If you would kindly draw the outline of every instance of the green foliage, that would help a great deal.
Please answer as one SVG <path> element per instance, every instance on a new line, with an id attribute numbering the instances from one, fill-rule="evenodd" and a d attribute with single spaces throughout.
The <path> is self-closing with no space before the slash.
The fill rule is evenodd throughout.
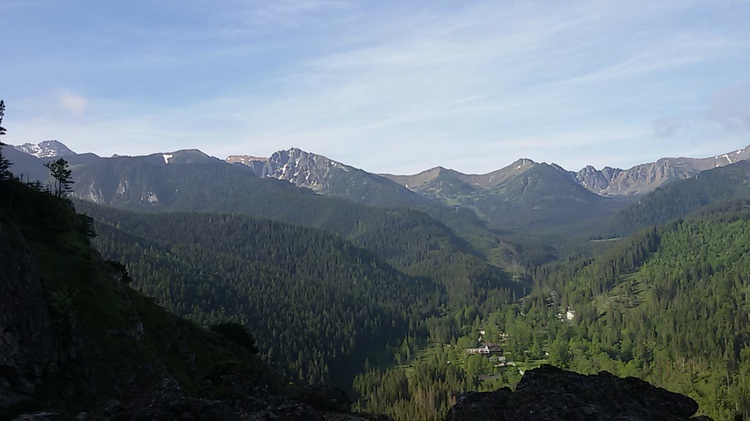
<path id="1" fill-rule="evenodd" d="M 428 280 L 405 276 L 372 254 L 323 231 L 237 215 L 181 213 L 167 214 L 139 214 L 89 206 L 86 211 L 99 221 L 97 228 L 99 235 L 94 242 L 105 258 L 124 262 L 137 287 L 171 310 L 207 325 L 229 320 L 252 328 L 264 357 L 292 379 L 307 382 L 332 381 L 346 386 L 368 359 L 375 364 L 387 363 L 391 358 L 383 350 L 401 343 L 406 331 L 424 339 L 428 335 L 424 320 L 446 308 L 444 288 Z"/>
<path id="2" fill-rule="evenodd" d="M 11 164 L 9 160 L 3 156 L 2 150 L 2 146 L 6 145 L 2 142 L 0 142 L 0 181 L 11 178 L 11 174 L 9 170 Z M 0 136 L 5 135 L 7 130 L 2 126 L 2 122 L 4 117 L 5 111 L 5 104 L 3 100 L 0 100 Z"/>
<path id="3" fill-rule="evenodd" d="M 716 419 L 731 419 L 735 414 L 750 415 L 750 319 L 750 201 L 717 203 L 681 220 L 657 228 L 651 228 L 612 244 L 609 250 L 596 257 L 573 259 L 544 267 L 535 272 L 535 289 L 518 303 L 501 307 L 473 326 L 484 331 L 486 340 L 502 344 L 506 356 L 515 366 L 495 367 L 480 357 L 461 354 L 464 349 L 476 346 L 476 333 L 470 333 L 448 346 L 433 346 L 430 351 L 421 353 L 407 365 L 382 371 L 373 370 L 356 377 L 355 388 L 359 395 L 358 408 L 374 412 L 383 411 L 398 419 L 434 419 L 443 417 L 449 405 L 451 391 L 482 390 L 515 384 L 519 378 L 519 371 L 536 367 L 543 360 L 561 367 L 584 373 L 594 373 L 605 370 L 621 376 L 636 376 L 672 391 L 689 395 L 700 404 L 700 412 Z M 573 315 L 572 321 L 563 316 L 569 309 Z M 419 393 L 429 391 L 430 399 Z"/>
<path id="4" fill-rule="evenodd" d="M 53 193 L 60 199 L 64 193 L 72 191 L 71 185 L 73 184 L 72 173 L 67 162 L 64 158 L 59 158 L 59 159 L 45 163 L 44 166 L 50 170 L 50 175 L 54 180 Z"/>
<path id="5" fill-rule="evenodd" d="M 453 305 L 477 304 L 486 310 L 511 297 L 522 293 L 523 286 L 516 283 L 502 270 L 487 263 L 486 259 L 464 240 L 460 239 L 444 224 L 423 212 L 415 209 L 390 209 L 370 207 L 338 198 L 315 195 L 311 191 L 297 188 L 287 182 L 271 179 L 257 179 L 249 170 L 219 162 L 164 165 L 160 156 L 144 158 L 120 157 L 94 161 L 76 168 L 80 189 L 94 182 L 103 201 L 118 208 L 143 211 L 191 211 L 241 214 L 321 229 L 337 235 L 357 246 L 370 250 L 396 269 L 414 277 L 425 277 L 445 286 Z M 485 285 L 490 285 L 493 291 L 484 294 Z M 79 190 L 78 196 L 88 196 L 87 192 Z"/>
<path id="6" fill-rule="evenodd" d="M 192 390 L 200 379 L 229 363 L 245 368 L 259 385 L 265 384 L 272 388 L 282 388 L 280 381 L 265 368 L 256 356 L 222 336 L 208 332 L 193 323 L 177 318 L 121 282 L 113 282 L 113 278 L 121 277 L 123 268 L 115 263 L 106 264 L 90 246 L 88 235 L 79 228 L 79 218 L 69 202 L 10 179 L 0 184 L 0 224 L 19 248 L 31 250 L 44 286 L 49 294 L 48 307 L 53 324 L 54 344 L 59 355 L 66 355 L 64 371 L 60 373 L 52 366 L 36 390 L 35 400 L 41 408 L 63 408 L 74 414 L 92 407 L 103 398 L 121 397 L 124 390 L 141 390 L 168 377 L 179 379 L 186 390 Z"/>
<path id="7" fill-rule="evenodd" d="M 750 346 L 748 311 L 750 307 L 750 202 L 720 202 L 689 216 L 656 229 L 649 229 L 620 242 L 606 253 L 593 259 L 581 259 L 538 271 L 535 279 L 540 290 L 554 291 L 561 298 L 553 308 L 575 308 L 576 314 L 568 337 L 557 337 L 548 345 L 551 357 L 577 371 L 594 372 L 604 369 L 622 375 L 635 375 L 671 390 L 689 395 L 698 401 L 703 412 L 718 419 L 731 418 L 735 412 L 750 414 L 750 397 L 747 393 L 748 362 L 742 356 Z M 548 305 L 538 301 L 531 304 L 533 309 Z"/>
<path id="8" fill-rule="evenodd" d="M 49 304 L 50 316 L 53 321 L 59 324 L 67 324 L 74 315 L 73 312 L 73 302 L 75 294 L 70 291 L 69 285 L 66 285 L 63 289 L 50 293 Z"/>
<path id="9" fill-rule="evenodd" d="M 6 134 L 6 130 L 2 125 L 2 121 L 4 117 L 5 113 L 5 108 L 6 108 L 5 104 L 3 100 L 0 100 L 0 135 L 4 135 Z"/>
<path id="10" fill-rule="evenodd" d="M 232 322 L 224 322 L 211 326 L 211 330 L 223 335 L 237 344 L 243 347 L 252 353 L 256 355 L 259 351 L 255 344 L 255 340 L 245 327 L 238 323 Z"/>
<path id="11" fill-rule="evenodd" d="M 515 366 L 499 366 L 497 358 L 474 355 L 467 355 L 466 348 L 477 346 L 475 331 L 449 344 L 435 344 L 420 352 L 408 364 L 383 370 L 369 370 L 357 376 L 354 381 L 354 388 L 358 398 L 354 409 L 372 413 L 385 413 L 399 420 L 426 420 L 443 419 L 460 394 L 467 391 L 491 391 L 501 387 L 514 385 L 521 379 L 518 370 Z"/>

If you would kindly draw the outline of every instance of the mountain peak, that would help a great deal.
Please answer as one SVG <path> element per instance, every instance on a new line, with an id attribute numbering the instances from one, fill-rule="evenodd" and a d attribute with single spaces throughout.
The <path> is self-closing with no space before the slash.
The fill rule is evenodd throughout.
<path id="1" fill-rule="evenodd" d="M 359 203 L 376 206 L 411 206 L 415 204 L 424 204 L 427 200 L 398 184 L 384 177 L 366 172 L 330 159 L 324 156 L 304 151 L 298 148 L 292 148 L 275 152 L 268 158 L 256 158 L 248 156 L 233 156 L 226 158 L 227 162 L 248 166 L 259 178 L 269 178 L 286 181 L 298 187 L 308 189 L 319 194 L 342 197 Z"/>
<path id="2" fill-rule="evenodd" d="M 518 167 L 515 169 L 521 169 L 521 167 L 525 167 L 537 164 L 536 162 L 530 159 L 526 158 L 520 158 L 510 165 L 513 166 Z"/>
<path id="3" fill-rule="evenodd" d="M 63 144 L 63 143 L 56 140 L 46 140 L 36 144 L 28 143 L 18 146 L 14 146 L 15 149 L 33 156 L 37 158 L 49 158 L 61 156 L 75 155 L 76 153 Z"/>
<path id="4" fill-rule="evenodd" d="M 334 168 L 348 173 L 353 168 L 329 159 L 329 158 L 304 151 L 294 147 L 287 150 L 278 151 L 272 154 L 263 167 L 261 176 L 274 178 L 288 181 L 300 187 L 309 188 L 318 192 L 323 189 Z"/>
<path id="5" fill-rule="evenodd" d="M 645 194 L 671 182 L 691 177 L 703 171 L 725 166 L 750 159 L 750 146 L 732 152 L 707 158 L 693 158 L 683 157 L 659 159 L 655 162 L 637 165 L 627 170 L 605 167 L 600 171 L 591 166 L 587 166 L 576 173 L 571 173 L 580 185 L 601 196 L 629 196 Z"/>

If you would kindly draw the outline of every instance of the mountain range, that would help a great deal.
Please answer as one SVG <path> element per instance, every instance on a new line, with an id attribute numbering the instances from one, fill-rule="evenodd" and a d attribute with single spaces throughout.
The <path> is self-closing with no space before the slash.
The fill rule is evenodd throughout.
<path id="1" fill-rule="evenodd" d="M 350 188 L 360 183 L 368 186 L 375 196 L 381 196 L 386 191 L 394 196 L 394 203 L 421 203 L 421 199 L 394 187 L 384 180 L 390 180 L 410 191 L 429 195 L 430 191 L 438 190 L 437 196 L 450 197 L 480 189 L 491 190 L 541 165 L 548 165 L 566 175 L 588 191 L 604 197 L 623 197 L 643 195 L 671 182 L 691 177 L 703 171 L 750 159 L 750 146 L 720 155 L 705 158 L 669 157 L 623 169 L 606 166 L 600 170 L 589 165 L 576 172 L 567 170 L 555 164 L 537 163 L 531 160 L 522 158 L 505 167 L 486 174 L 467 174 L 441 167 L 435 167 L 413 175 L 375 174 L 364 171 L 313 153 L 294 148 L 276 152 L 267 158 L 248 155 L 230 155 L 225 162 L 247 166 L 258 177 L 285 180 L 299 187 L 311 189 L 317 193 L 348 197 L 353 200 L 362 202 L 373 201 L 370 197 L 356 196 Z M 47 140 L 36 144 L 28 143 L 13 148 L 40 159 L 78 155 L 61 142 L 54 140 Z M 178 162 L 186 163 L 204 160 L 208 156 L 194 149 L 193 159 L 186 158 L 187 154 L 179 153 Z M 149 155 L 153 160 L 160 155 L 166 166 L 175 152 Z M 342 179 L 348 179 L 349 183 L 342 183 Z"/>
<path id="2" fill-rule="evenodd" d="M 642 195 L 670 182 L 690 177 L 702 171 L 750 159 L 750 148 L 742 149 L 707 158 L 662 158 L 654 162 L 637 165 L 629 169 L 614 168 L 607 166 L 599 170 L 589 165 L 576 172 L 567 170 L 555 164 L 539 163 L 523 158 L 505 167 L 486 174 L 465 174 L 441 167 L 435 167 L 413 175 L 379 174 L 413 191 L 418 192 L 428 191 L 436 184 L 441 184 L 441 191 L 446 190 L 452 194 L 467 193 L 477 189 L 493 189 L 539 165 L 549 165 L 569 177 L 590 192 L 606 197 L 622 197 Z M 298 186 L 309 188 L 317 192 L 328 193 L 335 190 L 330 187 L 331 179 L 337 178 L 341 172 L 358 172 L 362 171 L 319 155 L 294 148 L 274 153 L 270 158 L 261 158 L 248 155 L 231 155 L 226 162 L 243 164 L 253 169 L 256 175 L 286 180 Z"/>
<path id="3" fill-rule="evenodd" d="M 4 204 L 0 218 L 0 303 L 1 315 L 0 418 L 24 420 L 217 419 L 325 419 L 348 420 L 392 419 L 382 415 L 351 413 L 351 401 L 343 390 L 326 384 L 298 386 L 269 370 L 257 355 L 258 349 L 247 328 L 237 322 L 220 322 L 207 329 L 169 313 L 130 286 L 133 280 L 123 264 L 102 259 L 100 252 L 91 247 L 90 218 L 75 212 L 69 202 L 14 180 L 0 180 L 0 201 Z M 511 408 L 499 407 L 493 400 L 507 401 L 507 387 L 488 399 L 473 393 L 453 397 L 459 402 L 450 419 L 496 418 L 500 414 L 522 413 L 570 414 L 573 407 L 581 417 L 591 412 L 642 417 L 646 419 L 689 417 L 699 407 L 694 400 L 633 379 L 620 380 L 607 373 L 588 377 L 547 366 L 528 372 L 520 388 L 530 396 L 563 396 L 563 400 L 533 399 L 517 396 Z M 137 227 L 145 237 L 155 235 L 138 254 L 154 257 L 167 235 L 174 234 L 194 243 L 192 231 L 170 229 L 169 224 L 185 225 L 186 220 L 210 222 L 213 217 L 205 214 L 163 215 Z M 337 296 L 338 303 L 366 320 L 347 319 L 350 329 L 333 329 L 345 339 L 358 329 L 399 330 L 408 328 L 394 323 L 370 323 L 370 317 L 380 318 Z M 175 288 L 199 297 L 209 294 L 205 282 L 186 287 L 174 278 L 174 268 L 187 268 L 184 253 L 160 270 Z M 302 296 L 284 309 L 295 318 L 279 324 L 300 327 L 309 319 L 301 305 L 323 305 L 320 313 L 327 314 L 325 304 Z M 435 305 L 422 299 L 427 290 L 411 298 L 396 286 L 378 291 L 394 296 L 380 303 L 395 305 L 399 299 L 407 305 Z M 239 218 L 235 223 L 255 225 L 251 230 L 286 231 L 280 224 Z M 338 352 L 330 343 L 316 343 L 303 354 L 306 366 L 324 350 Z M 266 240 L 289 242 L 272 234 L 258 239 L 250 247 L 262 246 L 272 253 L 280 246 Z M 261 284 L 232 298 L 269 299 L 268 293 L 257 291 Z M 209 242 L 220 249 L 228 245 L 225 236 L 207 232 Z M 370 257 L 355 249 L 351 255 L 377 271 Z M 227 215 L 222 221 L 231 223 L 229 236 L 245 237 Z M 352 358 L 346 351 L 331 360 L 345 366 Z M 311 231 L 311 237 L 329 244 L 340 241 Z M 318 251 L 323 258 L 335 258 L 338 252 L 325 247 Z M 270 314 L 256 318 L 273 321 L 278 314 L 266 308 Z M 125 215 L 120 216 L 148 221 L 150 215 Z M 371 343 L 358 344 L 373 355 Z M 290 288 L 304 288 L 305 282 L 295 282 Z M 258 319 L 243 321 L 245 325 L 258 325 Z M 293 264 L 299 263 L 289 254 L 283 257 Z M 311 260 L 313 271 L 323 267 Z M 388 276 L 391 281 L 404 281 L 397 276 Z M 288 335 L 296 342 L 302 335 Z M 184 244 L 176 253 L 188 251 Z M 416 419 L 409 414 L 398 419 Z M 208 269 L 203 261 L 198 270 Z M 225 305 L 212 304 L 223 311 Z M 285 231 L 297 237 L 300 232 Z M 331 329 L 331 320 L 323 323 Z M 402 311 L 398 304 L 392 310 Z"/>
<path id="4" fill-rule="evenodd" d="M 206 326 L 230 320 L 256 332 L 261 357 L 296 382 L 336 381 L 358 391 L 363 407 L 379 412 L 393 406 L 394 398 L 384 398 L 397 388 L 406 405 L 424 403 L 423 393 L 443 381 L 439 394 L 449 401 L 451 391 L 493 384 L 514 384 L 515 368 L 498 370 L 465 355 L 480 328 L 506 349 L 513 360 L 528 364 L 540 358 L 588 372 L 611 370 L 620 375 L 636 375 L 690 394 L 703 405 L 745 404 L 743 381 L 750 373 L 745 311 L 747 296 L 747 250 L 750 168 L 745 149 L 706 159 L 666 158 L 626 170 L 584 168 L 579 174 L 551 164 L 522 159 L 489 174 L 469 175 L 439 167 L 410 176 L 369 173 L 299 149 L 278 152 L 267 158 L 236 156 L 224 161 L 193 149 L 135 157 L 76 154 L 53 141 L 32 147 L 2 149 L 18 178 L 28 182 L 29 194 L 16 194 L 16 180 L 5 180 L 2 201 L 31 227 L 41 220 L 45 229 L 29 229 L 25 236 L 43 249 L 42 258 L 56 247 L 46 239 L 61 226 L 56 215 L 73 211 L 68 199 L 53 198 L 65 206 L 48 215 L 25 196 L 42 195 L 47 177 L 45 163 L 62 155 L 72 169 L 72 202 L 82 215 L 71 215 L 65 225 L 82 235 L 113 268 L 126 268 L 132 285 L 169 310 Z M 45 275 L 55 283 L 59 273 L 71 278 L 65 259 L 56 259 Z M 85 304 L 60 288 L 55 305 Z M 487 383 L 474 375 L 492 374 Z M 722 419 L 732 409 L 716 410 Z M 383 409 L 373 403 L 383 398 Z"/>
<path id="5" fill-rule="evenodd" d="M 344 215 L 360 213 L 353 206 L 414 209 L 425 212 L 447 226 L 491 261 L 502 266 L 546 261 L 573 243 L 581 243 L 589 238 L 607 236 L 600 227 L 620 211 L 660 188 L 708 170 L 748 160 L 750 149 L 746 148 L 709 158 L 665 158 L 625 170 L 608 167 L 598 170 L 590 165 L 575 173 L 556 165 L 520 159 L 505 167 L 486 174 L 466 174 L 439 166 L 413 175 L 374 174 L 297 148 L 277 152 L 266 158 L 235 154 L 223 161 L 196 150 L 185 150 L 134 157 L 126 156 L 100 157 L 93 154 L 76 154 L 59 141 L 46 141 L 7 149 L 6 154 L 13 164 L 11 170 L 23 179 L 47 182 L 49 175 L 44 162 L 63 155 L 72 168 L 73 196 L 86 201 L 133 210 L 184 210 L 241 211 L 251 215 L 278 219 L 286 222 L 322 228 L 339 224 L 336 219 L 353 219 Z M 351 224 L 343 235 L 351 235 Z"/>

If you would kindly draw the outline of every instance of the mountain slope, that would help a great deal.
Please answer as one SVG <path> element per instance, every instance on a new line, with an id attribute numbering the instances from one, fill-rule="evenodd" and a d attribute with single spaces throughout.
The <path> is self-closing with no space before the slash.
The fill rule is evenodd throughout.
<path id="1" fill-rule="evenodd" d="M 0 185 L 0 260 L 0 308 L 3 316 L 0 323 L 3 340 L 0 344 L 0 417 L 5 418 L 25 411 L 52 410 L 62 419 L 72 419 L 82 411 L 89 411 L 113 401 L 121 408 L 134 398 L 169 379 L 193 397 L 201 387 L 209 394 L 220 392 L 221 384 L 208 385 L 204 383 L 206 377 L 220 374 L 241 375 L 270 393 L 277 393 L 285 388 L 280 378 L 269 371 L 251 351 L 236 344 L 223 335 L 207 331 L 170 314 L 128 286 L 128 277 L 119 265 L 103 261 L 90 246 L 90 219 L 75 213 L 70 203 L 17 182 L 5 180 Z M 256 391 L 246 387 L 245 394 L 265 399 Z M 213 402 L 224 397 L 216 394 Z"/>
<path id="2" fill-rule="evenodd" d="M 490 228 L 517 232 L 526 236 L 544 236 L 557 238 L 553 243 L 581 234 L 582 230 L 606 219 L 621 203 L 605 199 L 581 187 L 569 173 L 558 166 L 536 163 L 527 159 L 521 159 L 509 166 L 491 173 L 482 175 L 468 175 L 438 167 L 413 176 L 385 176 L 424 196 L 451 206 L 471 209 L 487 222 Z"/>
<path id="3" fill-rule="evenodd" d="M 324 381 L 347 385 L 368 357 L 372 362 L 389 359 L 383 352 L 389 344 L 399 343 L 412 325 L 412 334 L 426 336 L 423 320 L 445 304 L 445 292 L 430 281 L 413 279 L 403 275 L 372 254 L 322 231 L 239 215 L 182 213 L 137 214 L 81 203 L 80 207 L 97 220 L 98 236 L 94 243 L 105 257 L 126 263 L 136 285 L 163 305 L 180 315 L 208 324 L 227 319 L 254 326 L 261 349 L 273 364 L 292 378 L 312 383 Z"/>
<path id="4" fill-rule="evenodd" d="M 704 207 L 680 220 L 643 231 L 619 242 L 606 253 L 596 257 L 569 261 L 537 273 L 538 296 L 543 296 L 543 291 L 554 299 L 539 300 L 533 305 L 543 310 L 552 300 L 563 309 L 576 309 L 571 331 L 557 338 L 558 344 L 551 348 L 561 350 L 562 359 L 575 371 L 592 372 L 604 369 L 621 374 L 635 375 L 680 393 L 688 394 L 701 404 L 702 410 L 717 419 L 731 419 L 736 412 L 750 414 L 750 390 L 747 379 L 750 374 L 750 333 L 749 327 L 750 291 L 750 202 L 746 200 L 721 202 Z"/>
<path id="5" fill-rule="evenodd" d="M 19 151 L 33 156 L 37 158 L 46 158 L 61 157 L 76 154 L 62 143 L 56 140 L 47 140 L 36 144 L 27 143 L 22 145 L 16 146 L 14 148 Z"/>
<path id="6" fill-rule="evenodd" d="M 372 206 L 395 207 L 414 207 L 427 204 L 427 200 L 416 194 L 383 177 L 354 168 L 315 154 L 293 148 L 288 150 L 275 152 L 270 158 L 263 160 L 246 156 L 232 156 L 226 161 L 240 163 L 254 169 L 259 177 L 285 180 L 299 187 L 310 189 L 320 194 L 344 198 L 359 203 Z"/>
<path id="7" fill-rule="evenodd" d="M 510 165 L 490 173 L 481 175 L 477 174 L 463 174 L 454 170 L 437 167 L 412 176 L 396 175 L 386 174 L 383 176 L 391 179 L 404 186 L 415 191 L 425 192 L 430 190 L 433 181 L 441 177 L 456 180 L 475 188 L 490 188 L 498 186 L 509 179 L 519 175 L 537 164 L 529 159 L 520 159 Z"/>
<path id="8" fill-rule="evenodd" d="M 339 198 L 317 195 L 307 189 L 301 189 L 285 181 L 255 177 L 247 167 L 229 164 L 196 151 L 180 151 L 168 154 L 156 154 L 144 157 L 121 157 L 105 158 L 78 155 L 69 157 L 74 180 L 74 195 L 84 200 L 128 210 L 229 212 L 273 219 L 287 223 L 325 229 L 375 253 L 387 262 L 410 276 L 427 277 L 445 286 L 453 303 L 468 302 L 476 296 L 484 296 L 487 287 L 493 291 L 508 289 L 520 293 L 523 288 L 500 269 L 491 265 L 470 245 L 437 220 L 418 210 L 373 208 Z"/>
<path id="9" fill-rule="evenodd" d="M 701 172 L 746 160 L 750 158 L 750 147 L 742 149 L 713 157 L 699 159 L 693 158 L 664 158 L 652 163 L 638 165 L 627 170 L 605 167 L 600 171 L 591 166 L 587 166 L 576 173 L 571 172 L 582 186 L 599 195 L 611 197 L 616 196 L 631 196 L 642 195 L 653 191 L 657 188 L 676 181 L 689 178 Z"/>
<path id="10" fill-rule="evenodd" d="M 397 207 L 421 210 L 452 229 L 462 240 L 471 244 L 474 249 L 498 266 L 517 269 L 534 261 L 549 259 L 549 254 L 535 245 L 527 245 L 526 250 L 535 249 L 529 260 L 526 253 L 519 253 L 520 247 L 487 228 L 485 221 L 476 217 L 473 210 L 467 207 L 463 209 L 445 207 L 446 203 L 454 206 L 458 203 L 446 198 L 444 192 L 435 196 L 427 194 L 427 190 L 409 189 L 401 185 L 403 180 L 394 180 L 394 176 L 382 176 L 369 173 L 331 160 L 325 157 L 294 148 L 289 150 L 276 152 L 269 158 L 258 158 L 247 156 L 230 156 L 226 161 L 251 167 L 256 174 L 265 178 L 285 180 L 299 187 L 308 188 L 321 195 L 344 198 L 358 203 L 380 207 Z M 472 190 L 470 187 L 459 181 L 456 188 Z M 447 174 L 452 171 L 440 169 Z M 454 183 L 448 178 L 445 183 Z M 447 189 L 444 184 L 439 189 Z"/>
<path id="11" fill-rule="evenodd" d="M 712 203 L 736 199 L 750 198 L 750 161 L 740 161 L 727 166 L 705 171 L 691 178 L 672 183 L 643 197 L 636 203 L 616 213 L 607 224 L 602 233 L 603 236 L 616 236 L 625 235 L 647 226 L 657 225 L 685 215 L 701 207 Z"/>

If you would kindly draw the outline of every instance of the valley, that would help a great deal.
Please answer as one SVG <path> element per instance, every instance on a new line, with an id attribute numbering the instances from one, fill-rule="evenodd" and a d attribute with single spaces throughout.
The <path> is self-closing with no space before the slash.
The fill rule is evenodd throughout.
<path id="1" fill-rule="evenodd" d="M 578 172 L 524 159 L 486 175 L 468 175 L 439 167 L 414 175 L 375 175 L 299 149 L 280 151 L 267 158 L 236 155 L 225 161 L 192 149 L 135 157 L 77 154 L 55 141 L 19 149 L 2 147 L 16 177 L 43 190 L 49 178 L 44 163 L 62 156 L 72 169 L 71 200 L 76 210 L 90 218 L 92 237 L 88 240 L 103 260 L 124 267 L 131 287 L 172 313 L 207 327 L 229 322 L 244 326 L 255 338 L 261 359 L 293 384 L 333 383 L 355 396 L 354 410 L 387 414 L 398 419 L 442 419 L 461 391 L 487 391 L 519 383 L 523 372 L 546 363 L 589 375 L 605 370 L 619 376 L 634 376 L 695 399 L 702 413 L 718 419 L 750 413 L 750 332 L 747 327 L 750 307 L 750 212 L 750 166 L 745 149 L 706 159 L 666 158 L 626 170 L 587 167 Z M 466 350 L 497 343 L 505 360 L 479 355 Z"/>

